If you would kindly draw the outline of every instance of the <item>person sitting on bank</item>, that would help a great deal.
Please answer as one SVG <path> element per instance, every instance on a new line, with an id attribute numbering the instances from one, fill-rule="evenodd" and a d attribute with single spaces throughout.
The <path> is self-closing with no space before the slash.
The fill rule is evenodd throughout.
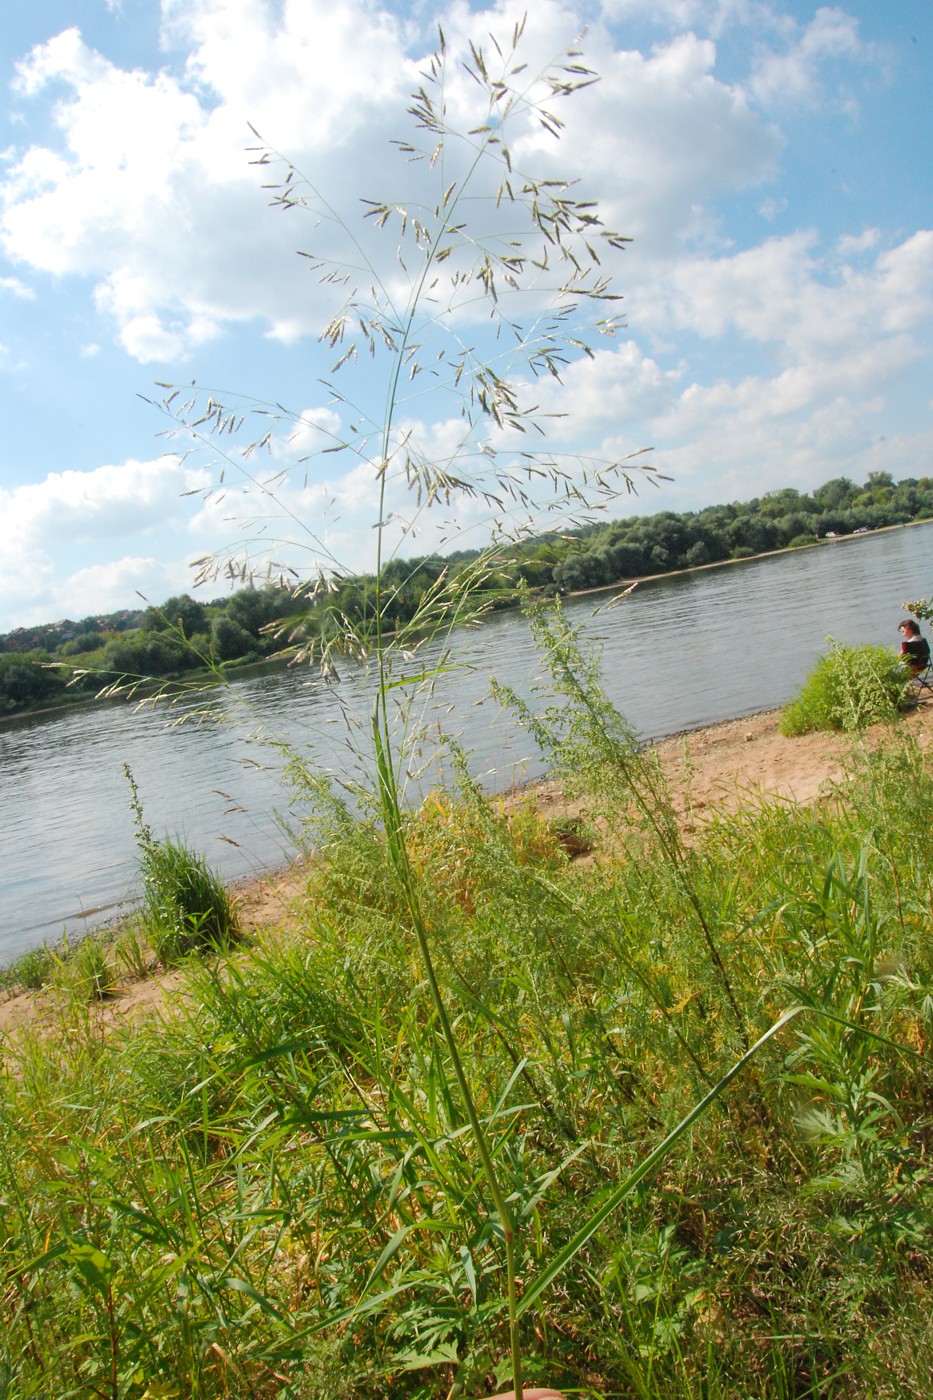
<path id="1" fill-rule="evenodd" d="M 931 665 L 931 651 L 927 640 L 921 635 L 918 623 L 912 617 L 900 622 L 898 630 L 902 637 L 901 656 L 916 677 Z"/>

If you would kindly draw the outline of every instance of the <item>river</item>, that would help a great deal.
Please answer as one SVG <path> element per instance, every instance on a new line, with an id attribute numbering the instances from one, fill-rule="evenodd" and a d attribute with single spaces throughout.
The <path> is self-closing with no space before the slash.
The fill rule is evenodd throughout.
<path id="1" fill-rule="evenodd" d="M 282 745 L 342 779 L 355 776 L 351 741 L 369 707 L 369 677 L 351 668 L 339 686 L 320 685 L 307 670 L 270 670 L 238 680 L 207 704 L 215 718 L 196 721 L 194 708 L 136 710 L 131 704 L 102 704 L 49 716 L 27 717 L 0 727 L 0 964 L 38 943 L 79 936 L 119 910 L 136 894 L 136 853 L 124 762 L 135 775 L 148 824 L 156 834 L 184 839 L 229 880 L 284 864 L 295 849 L 288 834 L 289 792 L 282 780 Z M 646 581 L 624 600 L 602 593 L 565 601 L 566 616 L 602 649 L 604 689 L 645 740 L 782 705 L 792 696 L 832 637 L 843 644 L 867 640 L 896 646 L 902 600 L 930 595 L 933 521 L 802 550 Z M 530 742 L 488 697 L 490 676 L 529 696 L 542 668 L 523 617 L 510 611 L 454 636 L 455 669 L 439 681 L 429 722 L 457 735 L 469 753 L 472 771 L 490 791 L 539 775 L 543 767 Z M 433 768 L 422 783 L 444 778 Z"/>

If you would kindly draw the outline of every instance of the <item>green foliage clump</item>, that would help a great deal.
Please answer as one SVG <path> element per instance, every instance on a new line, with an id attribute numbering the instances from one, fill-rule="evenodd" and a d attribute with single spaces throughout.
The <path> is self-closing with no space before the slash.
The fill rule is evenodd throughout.
<path id="1" fill-rule="evenodd" d="M 55 954 L 48 944 L 43 943 L 37 947 L 29 949 L 16 957 L 0 969 L 0 987 L 6 991 L 18 990 L 33 991 L 38 990 L 50 981 L 55 964 Z"/>
<path id="2" fill-rule="evenodd" d="M 228 950 L 238 933 L 234 907 L 223 882 L 207 865 L 205 859 L 180 842 L 155 838 L 144 820 L 135 781 L 127 764 L 123 766 L 131 791 L 131 807 L 134 815 L 143 884 L 143 921 L 146 934 L 160 960 L 167 964 L 177 963 L 189 954 Z"/>
<path id="3" fill-rule="evenodd" d="M 73 949 L 65 946 L 61 957 L 56 957 L 52 977 L 53 983 L 83 1001 L 102 1001 L 113 995 L 118 986 L 119 978 L 110 949 L 104 939 L 93 934 L 81 940 Z"/>
<path id="4" fill-rule="evenodd" d="M 933 865 L 933 779 L 919 747 L 896 730 L 877 754 L 854 753 L 834 804 L 817 810 L 777 801 L 711 817 L 683 843 L 675 798 L 575 652 L 573 637 L 546 618 L 535 624 L 548 651 L 558 701 L 529 715 L 555 769 L 584 806 L 597 843 L 596 864 L 574 861 L 538 811 L 484 801 L 462 774 L 460 795 L 434 793 L 407 817 L 412 880 L 437 950 L 438 971 L 457 1007 L 453 1030 L 521 1237 L 521 1328 L 527 1380 L 587 1396 L 792 1400 L 803 1395 L 918 1400 L 929 1393 L 928 1263 L 933 1251 L 930 1096 L 933 1083 L 933 962 L 927 928 Z M 0 1219 L 8 1290 L 0 1362 L 10 1370 L 10 1394 L 69 1393 L 144 1396 L 148 1384 L 211 1400 L 279 1395 L 297 1400 L 420 1400 L 488 1394 L 508 1383 L 502 1338 L 503 1244 L 478 1185 L 480 1167 L 403 901 L 393 886 L 385 831 L 335 801 L 324 812 L 327 842 L 285 930 L 234 950 L 222 966 L 189 960 L 183 996 L 165 1017 L 101 1038 L 92 1015 L 68 1015 L 10 1046 L 0 1068 Z M 676 1126 L 786 1007 L 801 1008 L 635 1191 L 625 1186 Z"/>
<path id="5" fill-rule="evenodd" d="M 842 646 L 832 643 L 830 652 L 821 659 L 792 702 L 782 712 L 780 730 L 787 737 L 821 730 L 853 732 L 862 730 L 875 723 L 893 721 L 901 709 L 911 678 L 897 656 L 879 645 Z"/>
<path id="6" fill-rule="evenodd" d="M 147 934 L 160 960 L 165 963 L 174 963 L 192 953 L 226 950 L 236 936 L 237 924 L 231 900 L 221 880 L 207 865 L 204 858 L 182 844 L 167 839 L 150 843 L 143 856 L 144 912 Z"/>

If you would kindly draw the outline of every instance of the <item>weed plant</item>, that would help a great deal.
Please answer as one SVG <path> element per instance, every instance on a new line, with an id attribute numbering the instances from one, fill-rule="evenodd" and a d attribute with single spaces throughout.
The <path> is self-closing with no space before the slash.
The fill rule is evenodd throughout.
<path id="1" fill-rule="evenodd" d="M 117 968 L 124 960 L 112 934 L 106 931 L 102 933 L 92 933 L 75 942 L 70 942 L 65 935 L 56 947 L 45 944 L 21 954 L 0 970 L 0 988 L 9 992 L 34 992 L 53 987 L 67 990 L 68 994 L 84 995 L 90 998 L 103 999 L 112 994 L 117 985 Z M 131 932 L 138 949 L 143 945 L 138 931 Z M 120 935 L 120 942 L 132 936 L 129 928 Z"/>
<path id="2" fill-rule="evenodd" d="M 143 886 L 142 923 L 147 940 L 163 963 L 174 964 L 190 954 L 226 950 L 238 934 L 235 913 L 229 893 L 220 878 L 208 868 L 205 859 L 180 842 L 155 838 L 144 819 L 136 783 L 128 766 L 123 767 L 130 789 Z"/>
<path id="3" fill-rule="evenodd" d="M 7 992 L 39 990 L 50 981 L 55 961 L 53 949 L 47 944 L 42 944 L 34 948 L 29 949 L 8 962 L 0 970 L 0 987 Z"/>
<path id="4" fill-rule="evenodd" d="M 884 647 L 868 644 L 845 647 L 831 642 L 831 650 L 820 661 L 804 683 L 795 699 L 782 713 L 780 724 L 781 732 L 788 737 L 818 730 L 860 731 L 876 723 L 894 721 L 903 707 L 911 682 L 910 673 L 893 653 Z"/>
<path id="5" fill-rule="evenodd" d="M 80 1000 L 105 1000 L 116 991 L 119 979 L 111 949 L 104 939 L 92 935 L 82 939 L 72 950 L 66 947 L 64 956 L 56 958 L 52 979 L 52 984 L 74 995 Z"/>
<path id="6" fill-rule="evenodd" d="M 286 435 L 308 439 L 312 450 L 298 460 L 302 471 L 332 453 L 355 471 L 369 467 L 376 506 L 374 583 L 365 609 L 353 618 L 336 606 L 285 622 L 279 632 L 332 678 L 346 656 L 374 665 L 375 697 L 370 719 L 347 738 L 359 759 L 385 845 L 388 895 L 396 932 L 410 946 L 430 995 L 446 1075 L 478 1157 L 487 1200 L 489 1238 L 501 1253 L 499 1276 L 506 1304 L 511 1383 L 521 1393 L 516 1224 L 454 1028 L 461 1004 L 447 1001 L 440 964 L 448 931 L 425 903 L 410 844 L 406 796 L 410 776 L 421 762 L 421 709 L 446 662 L 442 651 L 450 629 L 480 617 L 494 601 L 510 543 L 548 518 L 583 520 L 632 482 L 632 456 L 608 462 L 555 453 L 546 446 L 547 418 L 532 387 L 536 378 L 559 375 L 570 359 L 594 353 L 590 342 L 614 331 L 616 294 L 601 261 L 621 251 L 628 240 L 603 226 L 593 201 L 578 197 L 571 181 L 527 175 L 514 165 L 509 145 L 562 128 L 554 107 L 595 80 L 575 47 L 538 72 L 520 57 L 524 20 L 506 45 L 493 40 L 488 55 L 471 44 L 462 66 L 478 97 L 475 122 L 461 129 L 451 126 L 449 95 L 463 75 L 450 72 L 444 33 L 408 109 L 418 135 L 397 147 L 419 169 L 413 201 L 365 199 L 371 230 L 391 230 L 399 240 L 391 263 L 376 252 L 370 230 L 351 227 L 305 176 L 258 136 L 253 153 L 276 207 L 313 213 L 318 247 L 303 254 L 335 301 L 321 338 L 337 355 L 327 387 L 330 405 L 324 425 L 270 406 L 169 387 L 161 406 L 189 448 L 209 446 L 220 492 L 229 492 L 228 472 L 268 510 L 282 477 L 257 470 L 252 458 L 272 445 L 290 458 Z M 438 507 L 481 512 L 491 545 L 455 576 L 443 575 L 419 594 L 414 608 L 397 606 L 410 581 L 393 556 Z M 343 571 L 316 521 L 289 519 L 312 558 L 311 569 L 295 573 L 297 592 L 313 603 L 327 598 Z M 366 373 L 361 392 L 343 393 L 334 377 L 361 356 L 383 363 L 386 375 L 369 411 Z M 453 426 L 453 449 L 440 456 L 432 427 L 422 416 L 422 384 Z M 253 568 L 253 536 L 242 553 L 203 561 L 202 579 Z M 480 305 L 494 336 L 472 337 Z M 419 664 L 418 655 L 430 638 L 441 660 Z M 244 423 L 246 437 L 259 415 L 262 435 L 236 447 Z M 531 433 L 542 436 L 541 450 L 526 448 Z M 333 232 L 346 244 L 334 250 Z M 282 569 L 277 553 L 267 564 Z"/>

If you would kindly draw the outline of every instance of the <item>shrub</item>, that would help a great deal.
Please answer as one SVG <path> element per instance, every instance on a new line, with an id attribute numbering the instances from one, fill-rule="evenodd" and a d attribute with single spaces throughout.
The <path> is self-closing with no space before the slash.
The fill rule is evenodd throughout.
<path id="1" fill-rule="evenodd" d="M 780 727 L 783 734 L 793 736 L 819 730 L 857 731 L 879 722 L 891 722 L 897 716 L 911 679 L 897 656 L 881 646 L 869 644 L 848 647 L 837 645 L 830 639 L 831 651 L 819 661 L 793 701 L 782 713 Z"/>

